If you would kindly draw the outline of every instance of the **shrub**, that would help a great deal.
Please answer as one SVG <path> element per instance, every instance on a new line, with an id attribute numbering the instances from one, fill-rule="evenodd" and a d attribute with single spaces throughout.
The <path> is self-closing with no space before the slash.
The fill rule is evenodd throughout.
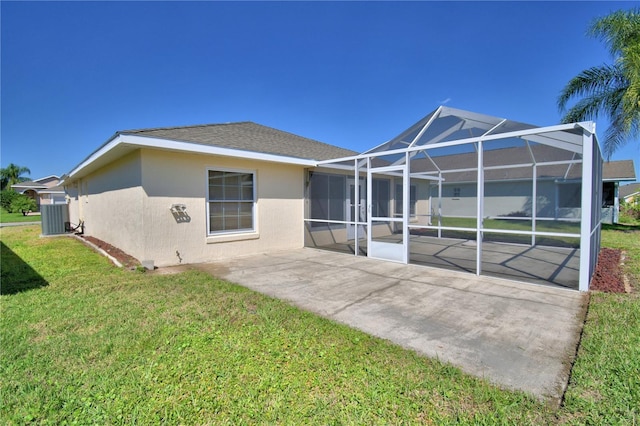
<path id="1" fill-rule="evenodd" d="M 629 224 L 633 225 L 636 224 L 640 224 L 640 204 L 634 202 L 633 204 L 621 202 L 620 209 L 619 222 L 625 224 Z"/>
<path id="2" fill-rule="evenodd" d="M 2 190 L 0 193 L 0 206 L 6 210 L 6 211 L 10 212 L 10 207 L 13 200 L 20 195 L 15 191 L 11 189 L 5 189 L 7 190 Z"/>
<path id="3" fill-rule="evenodd" d="M 34 211 L 37 209 L 37 205 L 35 201 L 31 198 L 27 196 L 22 194 L 18 194 L 12 201 L 10 205 L 9 212 L 12 213 L 22 212 L 25 217 L 29 211 Z"/>

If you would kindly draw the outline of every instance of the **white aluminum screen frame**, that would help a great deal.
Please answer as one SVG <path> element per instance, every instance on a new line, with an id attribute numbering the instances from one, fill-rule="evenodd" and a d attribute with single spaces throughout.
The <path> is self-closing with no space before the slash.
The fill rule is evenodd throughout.
<path id="1" fill-rule="evenodd" d="M 365 172 L 368 180 L 367 188 L 370 188 L 372 176 L 376 172 L 401 174 L 403 181 L 403 218 L 397 221 L 403 226 L 404 253 L 399 262 L 409 263 L 409 192 L 410 178 L 420 178 L 438 181 L 438 224 L 423 228 L 437 230 L 439 238 L 443 230 L 464 230 L 476 233 L 476 275 L 482 274 L 482 241 L 484 232 L 511 234 L 517 233 L 531 236 L 531 244 L 535 245 L 537 236 L 576 237 L 580 242 L 579 291 L 588 291 L 591 277 L 594 271 L 600 246 L 600 200 L 602 196 L 602 159 L 593 122 L 575 123 L 544 127 L 538 127 L 517 123 L 512 125 L 518 130 L 502 133 L 496 132 L 513 122 L 445 107 L 440 107 L 395 139 L 380 145 L 362 154 L 343 158 L 318 162 L 318 166 L 325 168 L 351 169 L 356 180 Z M 582 163 L 580 229 L 579 234 L 537 231 L 534 211 L 531 231 L 512 231 L 504 229 L 483 228 L 485 170 L 504 169 L 524 166 L 531 167 L 533 175 L 532 183 L 534 195 L 536 191 L 538 166 L 567 165 L 567 175 L 572 164 Z M 443 174 L 454 170 L 439 170 L 428 173 L 410 173 L 410 159 L 420 151 L 428 152 L 433 149 L 459 146 L 469 144 L 477 145 L 477 165 L 475 169 L 477 176 L 476 228 L 459 228 L 443 227 L 440 221 L 442 190 Z M 551 146 L 573 153 L 573 160 L 537 162 L 534 157 L 531 163 L 523 164 L 485 167 L 483 163 L 484 142 L 513 138 L 519 138 L 539 144 Z M 458 114 L 459 119 L 491 125 L 482 136 L 417 145 L 420 139 L 441 114 Z M 371 215 L 371 191 L 367 191 L 367 208 L 368 244 L 371 244 L 372 224 L 375 220 Z M 372 163 L 390 155 L 400 155 L 393 165 L 373 167 Z M 416 134 L 410 142 L 400 142 L 406 147 L 397 148 L 399 142 L 405 135 Z M 345 160 L 354 165 L 350 168 L 345 166 Z M 357 237 L 355 255 L 359 255 Z M 576 154 L 581 155 L 582 159 L 575 159 Z M 438 135 L 441 140 L 445 131 Z M 534 200 L 533 209 L 537 208 Z M 530 153 L 532 148 L 527 144 Z"/>

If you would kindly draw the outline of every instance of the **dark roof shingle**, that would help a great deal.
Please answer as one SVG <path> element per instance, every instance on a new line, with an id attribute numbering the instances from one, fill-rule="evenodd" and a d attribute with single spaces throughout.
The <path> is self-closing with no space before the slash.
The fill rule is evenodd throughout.
<path id="1" fill-rule="evenodd" d="M 640 192 L 640 183 L 634 183 L 625 185 L 619 187 L 619 195 L 622 199 L 638 192 Z"/>
<path id="2" fill-rule="evenodd" d="M 237 123 L 212 124 L 178 127 L 170 127 L 121 131 L 116 134 L 133 135 L 193 143 L 254 152 L 314 160 L 324 160 L 345 157 L 357 154 L 356 152 L 317 141 L 251 122 L 235 122 Z"/>
<path id="3" fill-rule="evenodd" d="M 634 165 L 633 160 L 621 160 L 619 161 L 609 161 L 603 163 L 603 180 L 636 180 Z"/>

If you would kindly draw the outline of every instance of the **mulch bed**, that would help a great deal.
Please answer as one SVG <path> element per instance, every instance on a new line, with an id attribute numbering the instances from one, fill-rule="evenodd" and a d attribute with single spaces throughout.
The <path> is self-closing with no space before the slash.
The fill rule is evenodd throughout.
<path id="1" fill-rule="evenodd" d="M 624 277 L 624 273 L 622 267 L 622 251 L 617 249 L 602 248 L 599 254 L 595 272 L 592 278 L 590 289 L 593 290 L 614 293 L 622 293 L 626 292 Z"/>
<path id="2" fill-rule="evenodd" d="M 133 268 L 141 264 L 141 262 L 119 249 L 103 241 L 91 236 L 80 235 L 80 237 L 90 242 L 100 248 L 119 261 L 124 267 L 129 268 Z"/>

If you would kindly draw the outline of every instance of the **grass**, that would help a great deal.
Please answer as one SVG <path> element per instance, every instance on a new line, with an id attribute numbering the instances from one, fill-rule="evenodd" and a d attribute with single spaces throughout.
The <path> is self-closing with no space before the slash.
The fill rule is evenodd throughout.
<path id="1" fill-rule="evenodd" d="M 42 220 L 40 215 L 25 216 L 21 213 L 11 213 L 7 212 L 4 208 L 0 208 L 0 223 L 24 222 L 34 222 Z"/>
<path id="2" fill-rule="evenodd" d="M 503 234 L 490 231 L 496 229 L 514 231 L 523 231 L 532 232 L 532 221 L 527 219 L 483 219 L 484 241 L 503 242 L 521 244 L 530 244 L 531 236 L 523 234 Z M 536 232 L 547 232 L 580 234 L 580 222 L 537 220 L 536 225 Z M 535 241 L 539 244 L 562 247 L 579 247 L 579 239 L 573 237 L 537 236 Z M 441 225 L 446 227 L 467 228 L 476 228 L 476 218 L 446 217 L 442 217 Z M 469 239 L 476 240 L 475 232 L 456 230 L 442 230 L 442 237 L 447 238 Z M 419 234 L 436 236 L 438 231 L 432 230 L 419 230 Z M 434 220 L 434 226 L 438 221 Z"/>
<path id="3" fill-rule="evenodd" d="M 532 231 L 532 221 L 529 219 L 491 219 L 485 218 L 483 222 L 484 229 L 498 229 L 522 231 Z M 574 222 L 551 220 L 536 220 L 536 231 L 541 232 L 573 233 L 580 234 L 580 222 Z M 476 227 L 476 218 L 447 217 L 443 217 L 441 221 L 442 226 L 453 227 L 472 228 Z"/>
<path id="4" fill-rule="evenodd" d="M 639 361 L 638 297 L 594 294 L 581 350 L 564 407 L 556 409 L 519 392 L 505 391 L 435 360 L 430 360 L 379 339 L 299 310 L 279 301 L 195 271 L 169 276 L 153 275 L 118 269 L 77 241 L 68 237 L 38 238 L 39 228 L 35 226 L 2 229 L 0 399 L 0 424 L 89 424 L 199 424 L 274 423 L 299 424 L 511 424 L 594 423 L 623 424 L 638 418 L 640 384 L 636 381 Z M 610 237 L 622 245 L 629 238 Z M 629 235 L 639 240 L 640 229 Z"/>
<path id="5" fill-rule="evenodd" d="M 640 294 L 636 292 L 631 294 L 617 294 L 593 293 L 577 359 L 574 365 L 570 385 L 565 397 L 564 414 L 575 424 L 640 424 Z M 603 225 L 602 246 L 624 250 L 626 255 L 625 268 L 631 280 L 635 281 L 637 290 L 640 282 L 640 226 Z"/>

